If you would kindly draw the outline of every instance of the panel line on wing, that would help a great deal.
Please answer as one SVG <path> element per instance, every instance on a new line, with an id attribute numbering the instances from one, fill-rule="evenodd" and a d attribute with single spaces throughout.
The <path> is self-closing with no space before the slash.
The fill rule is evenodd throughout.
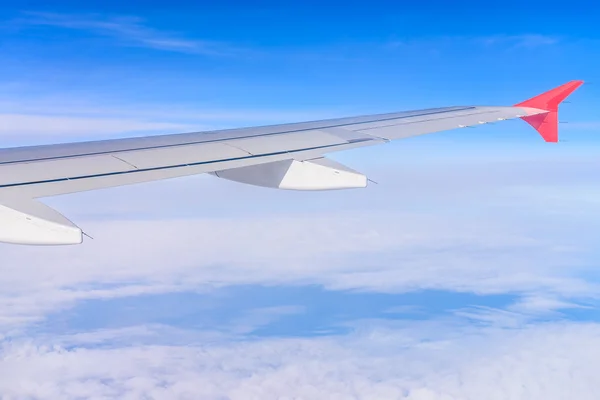
<path id="1" fill-rule="evenodd" d="M 231 143 L 223 142 L 225 145 L 235 149 L 239 150 L 248 154 L 249 155 L 254 156 L 257 154 L 254 154 L 249 151 L 242 148 Z"/>
<path id="2" fill-rule="evenodd" d="M 291 153 L 288 151 L 281 151 L 279 152 L 275 152 L 257 155 L 252 155 L 245 157 L 239 157 L 217 160 L 206 161 L 165 166 L 150 168 L 139 169 L 123 171 L 89 175 L 68 177 L 37 181 L 15 183 L 0 185 L 0 189 L 7 188 L 40 184 L 51 183 L 94 178 L 99 177 L 120 175 L 162 170 L 180 168 L 184 168 L 190 166 L 194 166 L 208 164 L 214 164 L 231 161 L 234 161 L 273 156 Z M 333 144 L 332 145 L 328 145 L 299 149 L 293 152 L 299 152 L 323 149 L 341 146 L 345 144 Z"/>
<path id="3" fill-rule="evenodd" d="M 485 114 L 497 113 L 497 111 L 485 111 L 483 112 L 464 114 L 454 116 L 437 118 L 416 121 L 400 122 L 395 124 L 383 125 L 374 127 L 370 127 L 362 128 L 355 130 L 358 132 L 380 129 L 390 127 L 405 125 L 417 124 L 420 123 L 429 122 L 459 118 Z M 481 124 L 483 122 L 477 122 Z"/>
<path id="4" fill-rule="evenodd" d="M 112 157 L 127 164 L 128 165 L 136 169 L 140 169 L 137 166 L 121 158 L 120 158 L 113 154 Z"/>
<path id="5" fill-rule="evenodd" d="M 346 128 L 336 127 L 320 128 L 319 131 L 325 132 L 333 135 L 343 139 L 351 143 L 359 141 L 370 140 L 378 140 L 386 142 L 390 140 L 388 139 L 368 133 L 364 133 L 357 130 L 351 130 Z"/>

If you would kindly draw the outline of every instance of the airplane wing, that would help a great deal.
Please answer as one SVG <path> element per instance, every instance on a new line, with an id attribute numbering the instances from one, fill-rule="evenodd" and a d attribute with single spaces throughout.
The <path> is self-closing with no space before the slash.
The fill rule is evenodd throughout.
<path id="1" fill-rule="evenodd" d="M 0 149 L 0 242 L 40 245 L 80 244 L 83 240 L 83 231 L 67 218 L 35 199 L 45 197 L 204 173 L 210 173 L 221 178 L 266 187 L 297 190 L 327 190 L 366 187 L 366 176 L 324 157 L 328 153 L 377 144 L 418 135 L 518 118 L 528 121 L 548 142 L 558 142 L 558 105 L 584 82 L 573 81 L 514 106 L 471 106 L 451 107 L 248 128 L 51 145 Z"/>

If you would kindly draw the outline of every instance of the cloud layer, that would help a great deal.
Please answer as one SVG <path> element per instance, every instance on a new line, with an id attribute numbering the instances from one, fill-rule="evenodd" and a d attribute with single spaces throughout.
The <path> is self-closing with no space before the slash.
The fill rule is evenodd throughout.
<path id="1" fill-rule="evenodd" d="M 436 322 L 409 326 L 367 326 L 349 336 L 317 339 L 272 339 L 246 342 L 189 346 L 163 346 L 86 347 L 68 348 L 33 342 L 4 344 L 0 351 L 1 393 L 18 398 L 142 398 L 165 399 L 180 398 L 233 399 L 365 399 L 369 398 L 427 400 L 489 398 L 507 400 L 531 398 L 562 399 L 573 396 L 579 399 L 595 399 L 596 374 L 599 364 L 600 327 L 596 324 L 571 324 L 551 323 L 519 330 L 458 328 Z"/>

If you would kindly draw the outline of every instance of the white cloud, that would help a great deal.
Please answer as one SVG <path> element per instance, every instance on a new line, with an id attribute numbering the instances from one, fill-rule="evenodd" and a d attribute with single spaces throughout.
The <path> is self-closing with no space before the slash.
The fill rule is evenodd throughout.
<path id="1" fill-rule="evenodd" d="M 59 28 L 90 32 L 97 35 L 111 37 L 117 39 L 120 44 L 177 52 L 208 55 L 229 55 L 242 51 L 226 44 L 214 41 L 180 38 L 169 32 L 164 32 L 148 27 L 143 19 L 138 17 L 110 16 L 96 14 L 82 15 L 63 14 L 43 12 L 28 12 L 24 18 L 19 19 L 20 23 L 27 25 L 48 26 Z"/>
<path id="2" fill-rule="evenodd" d="M 247 342 L 213 342 L 209 345 L 187 346 L 170 346 L 160 345 L 68 348 L 35 341 L 5 343 L 0 351 L 0 393 L 17 398 L 129 398 L 180 399 L 191 398 L 244 400 L 293 398 L 302 399 L 404 399 L 421 400 L 454 399 L 500 399 L 505 400 L 531 398 L 558 399 L 570 398 L 593 399 L 599 389 L 596 374 L 600 361 L 600 327 L 596 324 L 565 324 L 555 323 L 511 329 L 465 327 L 439 322 L 413 323 L 365 326 L 349 336 L 306 339 L 264 339 Z"/>
<path id="3" fill-rule="evenodd" d="M 532 294 L 524 294 L 513 303 L 503 309 L 499 308 L 482 306 L 471 306 L 456 310 L 453 315 L 468 319 L 469 321 L 496 327 L 518 327 L 529 322 L 534 322 L 542 318 L 547 318 L 560 319 L 565 317 L 564 311 L 576 309 L 585 309 L 592 310 L 594 307 L 587 305 L 565 300 L 555 294 L 547 293 L 543 290 Z"/>
<path id="4" fill-rule="evenodd" d="M 510 307 L 513 311 L 514 310 L 531 314 L 543 314 L 554 313 L 560 310 L 577 309 L 589 308 L 591 307 L 571 302 L 562 300 L 554 296 L 535 294 L 537 295 L 525 296 L 515 304 Z"/>

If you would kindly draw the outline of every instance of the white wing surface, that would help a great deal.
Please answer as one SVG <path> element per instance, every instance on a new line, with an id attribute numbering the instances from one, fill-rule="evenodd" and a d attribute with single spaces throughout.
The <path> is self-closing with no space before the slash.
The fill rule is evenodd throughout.
<path id="1" fill-rule="evenodd" d="M 583 82 L 574 81 L 514 106 L 496 107 L 470 106 L 441 108 L 258 127 L 76 143 L 0 149 L 0 241 L 24 244 L 76 244 L 82 242 L 83 234 L 72 222 L 34 199 L 51 196 L 204 173 L 239 182 L 274 188 L 302 190 L 321 190 L 365 187 L 368 181 L 362 174 L 325 158 L 327 153 L 377 144 L 418 135 L 516 118 L 523 118 L 538 130 L 547 141 L 552 141 L 558 104 Z"/>

